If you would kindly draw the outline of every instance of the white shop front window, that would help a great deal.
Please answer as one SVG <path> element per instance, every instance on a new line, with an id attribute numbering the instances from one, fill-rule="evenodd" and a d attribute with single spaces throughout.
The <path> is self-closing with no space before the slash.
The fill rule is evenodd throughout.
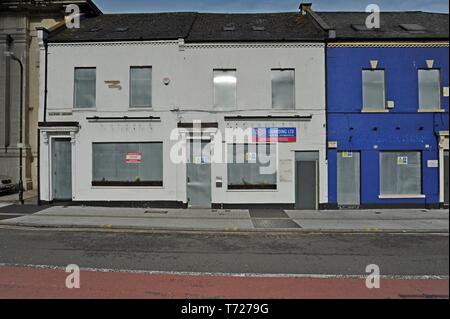
<path id="1" fill-rule="evenodd" d="M 421 170 L 421 153 L 413 151 L 398 152 L 392 151 L 380 152 L 380 186 L 381 196 L 397 196 L 401 197 L 416 196 L 420 196 L 422 193 Z"/>
<path id="2" fill-rule="evenodd" d="M 163 186 L 163 145 L 160 141 L 155 143 L 93 143 L 93 173 L 92 186 L 115 186 L 119 187 L 124 186 Z"/>
<path id="3" fill-rule="evenodd" d="M 259 189 L 270 189 L 274 190 L 277 189 L 277 148 L 276 144 L 228 144 L 228 190 Z"/>

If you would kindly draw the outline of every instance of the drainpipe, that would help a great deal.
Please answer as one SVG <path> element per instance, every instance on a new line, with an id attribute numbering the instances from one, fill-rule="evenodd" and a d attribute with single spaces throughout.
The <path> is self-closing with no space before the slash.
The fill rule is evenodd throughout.
<path id="1" fill-rule="evenodd" d="M 337 34 L 335 29 L 331 26 L 318 14 L 312 9 L 312 3 L 301 3 L 299 9 L 301 14 L 305 16 L 310 16 L 315 23 L 325 32 L 327 33 L 327 37 L 324 40 L 324 52 L 325 82 L 325 114 L 326 122 L 325 126 L 326 144 L 326 153 L 327 171 L 328 169 L 328 163 L 329 157 L 328 153 L 329 137 L 329 129 L 328 122 L 329 124 L 328 103 L 328 43 L 336 38 Z M 328 194 L 329 197 L 329 191 Z"/>
<path id="2" fill-rule="evenodd" d="M 47 106 L 48 80 L 48 45 L 46 39 L 48 35 L 49 31 L 44 28 L 37 28 L 38 40 L 38 44 L 41 52 L 40 57 L 40 81 L 41 85 L 44 84 L 43 93 L 40 88 L 40 94 L 44 95 L 40 99 L 38 116 L 39 120 L 42 120 L 45 124 L 46 120 Z M 38 126 L 37 138 L 38 154 L 37 177 L 38 205 L 42 205 L 41 196 L 41 183 L 40 185 L 41 177 L 40 172 L 41 158 L 40 135 L 40 131 Z"/>
<path id="3" fill-rule="evenodd" d="M 325 51 L 324 55 L 325 61 L 324 60 L 325 70 L 325 100 L 326 122 L 326 150 L 327 148 L 326 155 L 326 159 L 328 162 L 328 149 L 329 137 L 328 128 L 329 130 L 328 123 L 329 123 L 328 118 L 328 50 L 327 52 L 329 40 L 330 41 L 336 38 L 336 30 L 332 27 L 318 14 L 312 9 L 312 3 L 301 3 L 299 9 L 301 14 L 306 16 L 310 16 L 315 23 L 324 31 L 327 33 L 327 37 L 324 39 Z"/>

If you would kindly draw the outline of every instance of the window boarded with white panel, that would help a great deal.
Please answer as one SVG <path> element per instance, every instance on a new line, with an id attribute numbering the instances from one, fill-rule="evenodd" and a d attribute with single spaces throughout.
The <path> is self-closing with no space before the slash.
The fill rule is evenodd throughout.
<path id="1" fill-rule="evenodd" d="M 380 152 L 380 177 L 381 195 L 418 195 L 422 194 L 421 171 L 421 153 L 408 151 L 409 152 Z"/>

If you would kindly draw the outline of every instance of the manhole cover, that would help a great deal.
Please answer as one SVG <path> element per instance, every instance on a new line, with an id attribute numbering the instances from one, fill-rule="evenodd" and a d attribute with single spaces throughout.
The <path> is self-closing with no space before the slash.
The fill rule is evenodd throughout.
<path id="1" fill-rule="evenodd" d="M 298 228 L 302 228 L 297 223 L 290 219 L 252 219 L 253 224 L 255 228 L 260 229 L 279 229 Z"/>

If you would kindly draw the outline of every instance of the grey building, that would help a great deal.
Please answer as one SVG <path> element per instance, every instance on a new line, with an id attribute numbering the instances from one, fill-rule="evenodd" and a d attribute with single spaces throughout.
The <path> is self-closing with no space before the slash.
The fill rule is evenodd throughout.
<path id="1" fill-rule="evenodd" d="M 39 50 L 37 38 L 37 29 L 41 28 L 52 29 L 64 24 L 66 5 L 75 4 L 79 6 L 81 14 L 88 16 L 95 16 L 102 13 L 91 0 L 20 0 L 16 1 L 6 0 L 0 0 L 0 175 L 8 175 L 17 182 L 19 173 L 19 150 L 18 146 L 20 117 L 20 71 L 18 63 L 5 56 L 4 51 L 11 51 L 22 60 L 24 67 L 24 86 L 23 95 L 24 101 L 23 124 L 23 169 L 24 185 L 27 190 L 37 186 L 37 125 L 39 98 Z"/>

